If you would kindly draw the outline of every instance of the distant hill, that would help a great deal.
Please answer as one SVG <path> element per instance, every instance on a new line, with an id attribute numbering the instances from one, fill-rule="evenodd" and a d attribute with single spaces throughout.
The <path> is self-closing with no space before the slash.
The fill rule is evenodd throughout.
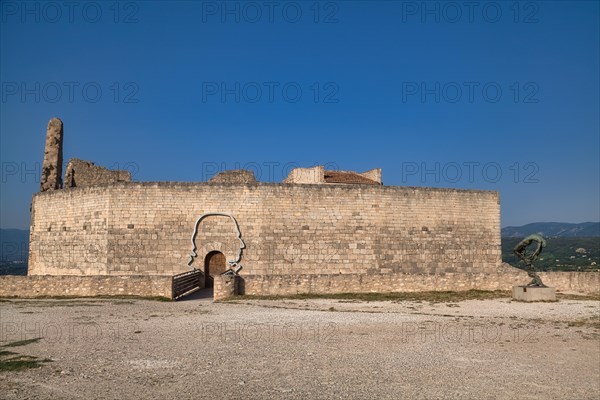
<path id="1" fill-rule="evenodd" d="M 546 246 L 539 257 L 534 263 L 536 269 L 544 271 L 598 271 L 600 268 L 600 237 L 548 237 Z M 520 268 L 524 267 L 523 263 L 512 251 L 522 238 L 518 237 L 510 238 L 508 237 L 502 237 L 502 260 L 514 266 Z"/>
<path id="2" fill-rule="evenodd" d="M 26 275 L 27 271 L 28 248 L 29 240 L 29 230 L 7 229 L 0 229 L 0 275 Z"/>
<path id="3" fill-rule="evenodd" d="M 0 229 L 0 261 L 6 262 L 9 261 L 27 261 L 28 254 L 29 234 L 29 230 L 9 229 Z"/>
<path id="4" fill-rule="evenodd" d="M 542 222 L 544 223 L 533 223 L 517 227 L 506 227 L 501 229 L 501 237 L 524 237 L 536 233 L 542 233 L 544 237 L 600 237 L 600 222 L 570 223 Z"/>

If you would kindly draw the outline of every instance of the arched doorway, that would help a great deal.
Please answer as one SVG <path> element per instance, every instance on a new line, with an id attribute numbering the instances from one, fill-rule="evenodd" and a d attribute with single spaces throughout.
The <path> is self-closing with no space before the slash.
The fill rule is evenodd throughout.
<path id="1" fill-rule="evenodd" d="M 205 288 L 212 288 L 214 285 L 214 281 L 213 277 L 221 274 L 226 271 L 227 265 L 226 258 L 224 254 L 218 251 L 213 251 L 208 253 L 205 259 L 204 269 L 205 277 Z"/>

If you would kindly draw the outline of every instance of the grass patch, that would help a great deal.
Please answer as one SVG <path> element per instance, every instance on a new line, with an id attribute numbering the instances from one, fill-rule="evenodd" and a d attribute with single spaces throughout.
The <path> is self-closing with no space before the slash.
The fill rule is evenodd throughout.
<path id="1" fill-rule="evenodd" d="M 567 300 L 589 300 L 600 301 L 600 294 L 587 295 L 569 294 L 557 293 L 557 298 Z"/>
<path id="2" fill-rule="evenodd" d="M 41 367 L 43 363 L 51 362 L 53 360 L 47 359 L 38 359 L 34 357 L 28 356 L 17 356 L 12 358 L 4 359 L 0 359 L 0 372 L 5 372 L 18 371 L 28 369 Z"/>
<path id="3" fill-rule="evenodd" d="M 137 297 L 137 299 L 148 300 L 152 301 L 165 302 L 173 302 L 174 300 L 170 298 L 166 297 L 158 296 L 153 296 L 151 297 Z"/>
<path id="4" fill-rule="evenodd" d="M 539 300 L 529 301 L 513 299 L 512 298 L 511 302 L 520 303 L 555 303 L 559 302 L 559 301 L 558 297 L 556 300 Z"/>
<path id="5" fill-rule="evenodd" d="M 144 296 L 122 295 L 117 296 L 103 296 L 85 297 L 92 299 L 111 300 L 115 300 L 112 304 L 132 304 L 134 300 L 144 300 L 164 302 L 170 302 L 174 301 L 170 298 L 161 296 Z"/>
<path id="6" fill-rule="evenodd" d="M 134 296 L 121 295 L 117 296 L 92 296 L 88 297 L 66 296 L 41 296 L 33 298 L 22 298 L 14 297 L 0 298 L 0 302 L 4 302 L 16 304 L 31 304 L 48 307 L 61 306 L 73 307 L 81 305 L 90 306 L 102 306 L 105 302 L 102 300 L 112 300 L 114 305 L 123 305 L 132 304 L 134 300 L 144 300 L 166 302 L 173 302 L 171 298 L 160 296 Z M 50 303 L 44 300 L 56 300 L 56 302 Z M 80 301 L 73 301 L 71 300 L 82 300 Z"/>
<path id="7" fill-rule="evenodd" d="M 0 372 L 5 372 L 16 371 L 33 368 L 37 368 L 41 367 L 43 363 L 51 362 L 53 360 L 47 359 L 39 359 L 36 357 L 25 355 L 20 355 L 12 351 L 4 350 L 4 348 L 20 347 L 29 344 L 38 342 L 41 338 L 35 338 L 33 339 L 22 340 L 9 343 L 0 347 Z"/>
<path id="8" fill-rule="evenodd" d="M 32 343 L 36 343 L 42 338 L 32 338 L 34 339 L 29 339 L 12 342 L 2 346 L 0 346 L 1 347 L 5 348 L 10 347 L 18 347 L 27 345 Z"/>
<path id="9" fill-rule="evenodd" d="M 511 298 L 510 291 L 492 291 L 470 290 L 468 291 L 442 291 L 420 292 L 399 292 L 377 293 L 350 293 L 328 294 L 314 294 L 310 293 L 285 296 L 284 295 L 266 296 L 247 295 L 237 296 L 225 300 L 223 302 L 241 300 L 280 300 L 284 299 L 295 300 L 318 299 L 333 299 L 350 300 L 373 301 L 426 301 L 435 303 L 442 302 L 456 302 L 468 300 L 481 300 L 503 298 Z"/>
<path id="10" fill-rule="evenodd" d="M 595 329 L 600 330 L 600 318 L 596 317 L 590 317 L 587 319 L 583 319 L 572 321 L 567 322 L 567 326 L 570 327 L 590 327 Z"/>
<path id="11" fill-rule="evenodd" d="M 144 296 L 122 295 L 118 296 L 95 296 L 89 298 L 98 299 L 115 300 L 112 304 L 132 304 L 134 300 L 143 300 L 163 302 L 171 302 L 175 300 L 167 297 L 159 296 Z"/>

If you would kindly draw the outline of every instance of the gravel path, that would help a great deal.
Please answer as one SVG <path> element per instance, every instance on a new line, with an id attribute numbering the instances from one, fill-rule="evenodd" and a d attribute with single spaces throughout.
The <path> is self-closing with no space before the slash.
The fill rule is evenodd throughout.
<path id="1" fill-rule="evenodd" d="M 600 399 L 600 301 L 562 300 L 557 303 L 516 303 L 507 299 L 462 301 L 457 303 L 401 302 L 361 302 L 345 300 L 246 300 L 216 304 L 208 299 L 198 298 L 174 303 L 137 300 L 13 300 L 0 302 L 0 346 L 24 339 L 42 338 L 27 345 L 0 349 L 52 360 L 38 368 L 14 372 L 0 371 L 0 399 L 206 399 L 235 398 L 336 399 L 341 398 L 438 399 Z"/>

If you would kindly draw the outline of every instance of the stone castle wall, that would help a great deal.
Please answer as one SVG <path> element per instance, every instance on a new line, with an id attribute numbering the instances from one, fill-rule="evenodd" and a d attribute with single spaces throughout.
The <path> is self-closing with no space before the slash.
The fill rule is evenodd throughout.
<path id="1" fill-rule="evenodd" d="M 172 275 L 190 270 L 187 264 L 192 248 L 191 238 L 195 223 L 202 214 L 215 212 L 230 214 L 236 218 L 246 247 L 243 251 L 240 275 L 405 274 L 492 273 L 500 263 L 500 213 L 498 193 L 488 191 L 355 185 L 234 184 L 149 182 L 145 183 L 119 183 L 112 185 L 50 191 L 36 194 L 32 206 L 29 275 Z M 235 259 L 240 246 L 232 220 L 226 216 L 209 216 L 201 221 L 195 243 L 198 256 L 191 264 L 202 271 L 206 254 L 213 250 L 223 251 L 228 261 Z"/>
<path id="2" fill-rule="evenodd" d="M 430 274 L 402 274 L 367 275 L 361 274 L 329 275 L 305 275 L 245 276 L 240 284 L 240 294 L 253 295 L 289 296 L 299 294 L 377 293 L 394 292 L 449 291 L 483 290 L 492 291 L 496 290 L 509 291 L 512 287 L 526 284 L 531 280 L 525 271 L 516 268 L 503 266 L 492 273 L 452 273 Z M 546 285 L 556 288 L 559 292 L 583 295 L 600 295 L 600 272 L 545 272 L 539 274 Z M 226 298 L 228 293 L 223 293 L 220 298 Z"/>
<path id="3" fill-rule="evenodd" d="M 510 290 L 512 286 L 523 284 L 529 280 L 525 272 L 514 268 L 502 266 L 493 274 L 452 274 L 404 274 L 366 275 L 354 274 L 332 275 L 288 275 L 266 276 L 247 275 L 243 277 L 220 276 L 215 279 L 214 300 L 230 299 L 235 293 L 250 295 L 289 295 L 314 293 L 323 294 L 383 292 L 446 291 L 475 290 Z M 45 276 L 0 276 L 0 298 L 9 297 L 31 298 L 44 297 L 132 296 L 173 298 L 172 278 L 168 276 L 129 275 L 125 276 Z M 600 296 L 600 272 L 549 272 L 541 274 L 542 278 L 548 285 L 556 288 L 558 292 Z"/>
<path id="4" fill-rule="evenodd" d="M 0 298 L 8 298 L 12 297 L 25 298 L 52 297 L 81 297 L 114 296 L 160 297 L 172 299 L 172 278 L 165 276 L 56 276 L 46 275 L 44 276 L 0 276 Z"/>

